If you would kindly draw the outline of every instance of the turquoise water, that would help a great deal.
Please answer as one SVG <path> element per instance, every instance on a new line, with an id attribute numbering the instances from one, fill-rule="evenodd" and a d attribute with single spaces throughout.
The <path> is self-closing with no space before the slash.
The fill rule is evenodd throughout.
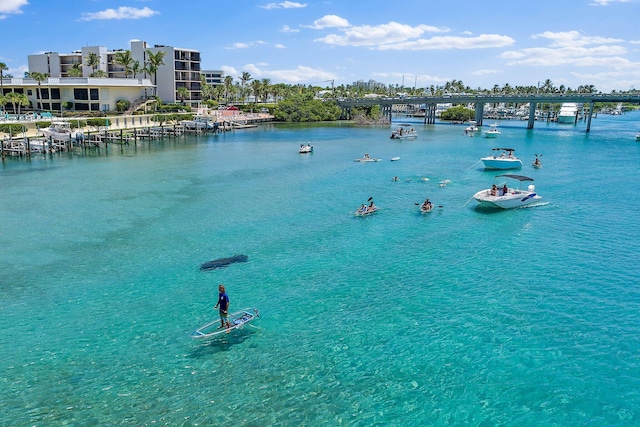
<path id="1" fill-rule="evenodd" d="M 85 153 L 5 160 L 1 165 L 0 340 L 1 347 L 0 426 L 202 425 L 285 426 L 546 425 L 640 425 L 640 191 L 640 143 L 635 142 L 640 112 L 618 116 L 598 116 L 588 134 L 579 126 L 538 123 L 533 131 L 525 130 L 526 122 L 502 122 L 500 139 L 465 138 L 462 126 L 415 124 L 420 136 L 414 141 L 390 141 L 390 128 L 337 125 L 271 125 L 214 136 L 173 139 Z M 543 205 L 501 212 L 476 210 L 471 195 L 491 184 L 495 172 L 484 172 L 478 160 L 496 146 L 513 147 L 526 164 L 519 173 L 534 177 Z M 262 316 L 253 325 L 204 344 L 190 339 L 192 330 L 216 316 L 217 284 L 225 283 L 233 309 L 258 307 Z M 242 253 L 249 261 L 206 273 L 198 269 L 203 262 Z M 376 215 L 357 219 L 352 213 L 371 196 L 381 209 Z M 419 215 L 416 204 L 428 196 L 438 207 L 428 215 Z M 309 141 L 316 149 L 312 155 L 298 155 L 298 146 Z M 363 164 L 352 161 L 366 153 L 383 161 Z M 543 169 L 529 166 L 537 154 L 542 154 Z"/>

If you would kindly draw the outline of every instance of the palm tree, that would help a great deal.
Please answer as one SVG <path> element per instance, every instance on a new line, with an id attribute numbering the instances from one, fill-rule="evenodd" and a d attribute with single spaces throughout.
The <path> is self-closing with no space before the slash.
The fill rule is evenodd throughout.
<path id="1" fill-rule="evenodd" d="M 124 69 L 125 79 L 128 75 L 132 70 L 132 66 L 134 61 L 131 55 L 131 51 L 129 49 L 124 51 L 116 52 L 114 56 L 113 63 L 121 65 L 125 68 Z"/>
<path id="2" fill-rule="evenodd" d="M 37 107 L 39 109 L 41 109 L 42 104 L 41 99 L 42 101 L 41 83 L 46 80 L 48 79 L 48 74 L 44 73 L 36 72 L 32 72 L 29 76 L 38 83 L 37 100 L 38 100 Z"/>
<path id="3" fill-rule="evenodd" d="M 190 97 L 190 93 L 188 89 L 186 87 L 182 86 L 177 88 L 177 94 L 182 104 L 184 105 L 184 100 L 189 97 Z"/>
<path id="4" fill-rule="evenodd" d="M 229 93 L 230 93 L 233 81 L 233 77 L 227 75 L 224 80 L 225 94 L 225 102 L 229 103 L 228 102 L 229 98 Z"/>
<path id="5" fill-rule="evenodd" d="M 107 73 L 103 70 L 98 70 L 91 74 L 91 77 L 99 78 L 103 78 L 108 77 Z"/>
<path id="6" fill-rule="evenodd" d="M 28 106 L 29 102 L 28 97 L 23 93 L 18 93 L 13 91 L 9 93 L 5 96 L 6 102 L 10 102 L 13 107 L 13 112 L 16 114 L 20 114 L 20 106 Z M 18 107 L 16 110 L 16 105 Z"/>
<path id="7" fill-rule="evenodd" d="M 143 71 L 143 67 L 141 67 L 141 65 L 139 61 L 135 60 L 132 63 L 131 68 L 132 74 L 132 78 L 136 78 L 137 75 L 142 73 Z"/>
<path id="8" fill-rule="evenodd" d="M 263 96 L 263 100 L 265 104 L 267 101 L 268 96 L 271 84 L 271 80 L 267 78 L 263 78 L 261 81 L 261 88 Z"/>
<path id="9" fill-rule="evenodd" d="M 1 62 L 0 63 L 0 96 L 2 96 L 4 95 L 3 88 L 3 79 L 4 77 L 3 72 L 7 70 L 8 70 L 8 66 L 5 63 Z"/>
<path id="10" fill-rule="evenodd" d="M 96 70 L 100 65 L 101 60 L 99 55 L 95 53 L 92 52 L 87 55 L 86 60 L 86 65 L 91 67 L 92 68 L 92 72 L 91 77 L 95 77 Z"/>
<path id="11" fill-rule="evenodd" d="M 259 99 L 259 96 L 261 92 L 262 88 L 262 83 L 258 80 L 253 80 L 250 85 L 254 96 L 254 103 L 257 103 Z"/>
<path id="12" fill-rule="evenodd" d="M 244 88 L 245 90 L 245 85 L 248 81 L 252 80 L 252 78 L 249 72 L 245 72 L 243 71 L 241 76 L 240 79 L 242 83 L 242 92 L 243 102 L 244 104 L 244 99 L 245 93 Z"/>
<path id="13" fill-rule="evenodd" d="M 81 68 L 82 64 L 79 62 L 75 62 L 72 66 L 68 72 L 68 76 L 71 77 L 82 77 L 82 72 Z"/>
<path id="14" fill-rule="evenodd" d="M 166 54 L 167 53 L 163 51 L 159 51 L 154 54 L 151 50 L 147 50 L 146 52 L 148 56 L 148 60 L 145 67 L 149 73 L 153 75 L 154 77 L 155 94 L 157 95 L 157 72 L 160 66 L 165 64 L 163 59 Z"/>

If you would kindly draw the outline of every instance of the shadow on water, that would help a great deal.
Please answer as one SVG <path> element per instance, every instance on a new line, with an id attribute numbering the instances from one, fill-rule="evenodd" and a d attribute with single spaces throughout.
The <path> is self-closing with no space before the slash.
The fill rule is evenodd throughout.
<path id="1" fill-rule="evenodd" d="M 235 330 L 228 334 L 224 334 L 203 341 L 194 339 L 193 347 L 188 356 L 190 358 L 198 358 L 218 353 L 230 351 L 234 346 L 241 345 L 251 337 L 260 328 L 253 326 L 247 326 L 243 328 Z"/>

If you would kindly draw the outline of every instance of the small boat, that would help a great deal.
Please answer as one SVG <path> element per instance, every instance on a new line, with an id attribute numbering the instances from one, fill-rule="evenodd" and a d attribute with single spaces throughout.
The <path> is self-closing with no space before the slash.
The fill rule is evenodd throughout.
<path id="1" fill-rule="evenodd" d="M 81 141 L 84 137 L 83 133 L 78 131 L 73 131 L 69 122 L 61 121 L 55 121 L 50 123 L 50 127 L 42 129 L 42 132 L 45 137 L 54 141 L 64 141 L 79 140 Z"/>
<path id="2" fill-rule="evenodd" d="M 413 126 L 408 124 L 401 124 L 396 130 L 392 131 L 390 138 L 393 139 L 412 139 L 417 137 L 418 135 Z"/>
<path id="3" fill-rule="evenodd" d="M 429 202 L 426 201 L 421 204 L 420 205 L 419 209 L 421 214 L 423 214 L 430 213 L 433 208 L 433 204 L 430 202 Z"/>
<path id="4" fill-rule="evenodd" d="M 469 126 L 466 127 L 464 133 L 469 136 L 474 136 L 475 134 L 475 132 L 477 132 L 480 130 L 478 126 L 477 127 L 477 122 L 474 120 L 470 120 L 469 122 Z"/>
<path id="5" fill-rule="evenodd" d="M 499 175 L 494 178 L 494 183 L 491 188 L 486 189 L 479 191 L 472 196 L 479 203 L 479 207 L 509 209 L 521 207 L 538 202 L 541 198 L 536 192 L 532 178 L 521 175 L 503 174 L 505 175 Z M 511 188 L 507 184 L 512 184 Z M 527 188 L 523 188 L 526 184 Z"/>
<path id="6" fill-rule="evenodd" d="M 389 160 L 393 161 L 397 161 L 400 160 L 400 157 L 393 157 Z"/>
<path id="7" fill-rule="evenodd" d="M 485 137 L 490 138 L 495 138 L 500 135 L 501 132 L 497 129 L 498 125 L 499 124 L 495 123 L 490 125 L 489 130 L 486 131 L 484 135 Z"/>
<path id="8" fill-rule="evenodd" d="M 302 144 L 300 145 L 299 152 L 301 154 L 308 153 L 312 153 L 313 151 L 313 146 L 310 145 L 310 143 L 305 144 L 307 145 Z"/>
<path id="9" fill-rule="evenodd" d="M 362 204 L 355 212 L 356 217 L 357 216 L 366 216 L 374 213 L 378 211 L 379 207 L 375 205 L 374 205 L 372 201 L 370 205 L 368 205 Z"/>
<path id="10" fill-rule="evenodd" d="M 217 319 L 201 326 L 192 333 L 191 337 L 195 339 L 203 339 L 212 338 L 222 334 L 228 333 L 236 329 L 240 329 L 245 325 L 259 317 L 258 309 L 245 309 L 228 315 L 229 327 L 220 327 L 220 320 Z"/>
<path id="11" fill-rule="evenodd" d="M 354 159 L 355 162 L 377 162 L 381 160 L 382 159 L 376 158 L 374 158 L 370 157 L 368 153 L 365 153 L 363 157 L 362 158 Z"/>
<path id="12" fill-rule="evenodd" d="M 522 168 L 522 161 L 514 155 L 514 148 L 494 148 L 492 149 L 496 154 L 481 158 L 481 162 L 482 161 L 486 169 L 501 169 L 499 170 L 509 169 Z M 497 155 L 498 151 L 502 151 L 501 155 Z"/>
<path id="13" fill-rule="evenodd" d="M 636 141 L 640 141 L 640 134 L 636 134 Z"/>
<path id="14" fill-rule="evenodd" d="M 535 168 L 542 168 L 543 165 L 542 164 L 540 160 L 538 155 L 536 153 L 536 157 L 532 165 Z M 541 154 L 540 157 L 542 156 Z"/>
<path id="15" fill-rule="evenodd" d="M 219 126 L 217 122 L 206 116 L 197 115 L 191 120 L 185 120 L 179 121 L 185 128 L 189 130 L 205 131 L 210 131 L 217 130 Z"/>

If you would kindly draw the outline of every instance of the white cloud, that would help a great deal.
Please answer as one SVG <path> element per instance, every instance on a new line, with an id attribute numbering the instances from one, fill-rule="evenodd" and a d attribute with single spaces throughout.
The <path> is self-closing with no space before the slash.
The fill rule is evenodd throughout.
<path id="1" fill-rule="evenodd" d="M 293 29 L 288 26 L 289 25 L 284 25 L 280 31 L 281 32 L 286 33 L 295 32 L 299 32 L 299 30 L 297 29 Z"/>
<path id="2" fill-rule="evenodd" d="M 341 46 L 364 47 L 376 50 L 433 50 L 496 48 L 510 46 L 516 42 L 510 37 L 497 34 L 482 34 L 473 36 L 466 32 L 459 36 L 439 36 L 427 38 L 422 38 L 427 33 L 447 33 L 451 29 L 444 27 L 438 27 L 427 25 L 412 26 L 392 21 L 381 25 L 371 25 L 353 26 L 346 20 L 334 15 L 328 15 L 316 21 L 311 28 L 318 29 L 337 27 L 341 32 L 329 34 L 314 40 L 333 46 Z"/>
<path id="3" fill-rule="evenodd" d="M 269 4 L 263 6 L 259 6 L 259 7 L 270 10 L 273 9 L 282 9 L 299 8 L 303 8 L 307 6 L 306 4 L 303 4 L 295 2 L 287 1 L 283 1 L 285 2 L 277 3 L 267 3 Z"/>
<path id="4" fill-rule="evenodd" d="M 623 3 L 627 3 L 631 1 L 629 0 L 593 0 L 595 1 L 589 5 L 596 6 L 607 6 L 611 3 L 617 3 L 615 2 Z"/>
<path id="5" fill-rule="evenodd" d="M 103 11 L 92 13 L 83 13 L 81 19 L 82 21 L 103 20 L 138 19 L 150 17 L 160 13 L 147 7 L 142 8 L 142 9 L 130 7 L 120 7 L 117 9 L 107 9 Z"/>
<path id="6" fill-rule="evenodd" d="M 543 33 L 534 35 L 532 37 L 533 39 L 542 38 L 550 40 L 551 42 L 550 46 L 553 47 L 578 46 L 583 46 L 599 44 L 619 43 L 624 41 L 620 39 L 588 36 L 581 35 L 578 31 L 558 32 L 552 32 L 548 31 Z"/>
<path id="7" fill-rule="evenodd" d="M 315 20 L 312 26 L 308 26 L 308 28 L 319 29 L 339 27 L 348 27 L 350 26 L 349 22 L 345 19 L 335 15 L 327 15 L 317 20 Z"/>
<path id="8" fill-rule="evenodd" d="M 29 4 L 27 0 L 0 0 L 0 14 L 18 14 L 22 13 L 21 8 Z"/>
<path id="9" fill-rule="evenodd" d="M 279 49 L 285 49 L 286 47 L 285 45 L 278 43 L 279 44 L 275 44 L 274 46 Z"/>
<path id="10" fill-rule="evenodd" d="M 501 72 L 500 70 L 492 69 L 480 69 L 472 72 L 473 75 L 477 75 L 480 76 L 484 75 L 497 74 Z"/>
<path id="11" fill-rule="evenodd" d="M 238 42 L 233 44 L 230 46 L 224 48 L 227 49 L 243 49 L 251 47 L 249 46 L 251 45 L 246 43 L 240 42 Z"/>
<path id="12" fill-rule="evenodd" d="M 303 66 L 298 66 L 294 69 L 276 70 L 270 70 L 263 68 L 267 64 L 248 64 L 242 67 L 243 71 L 247 71 L 255 78 L 268 78 L 274 81 L 286 83 L 290 84 L 337 79 L 335 74 L 321 70 Z"/>

